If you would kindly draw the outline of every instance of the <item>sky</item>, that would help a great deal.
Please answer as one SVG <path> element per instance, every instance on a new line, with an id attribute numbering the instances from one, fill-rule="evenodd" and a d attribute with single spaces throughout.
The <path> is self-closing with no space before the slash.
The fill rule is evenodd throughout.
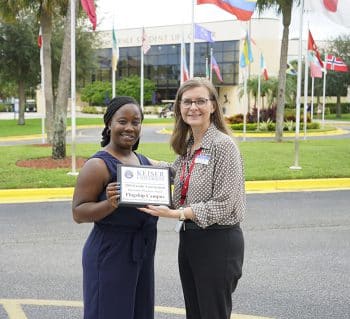
<path id="1" fill-rule="evenodd" d="M 143 27 L 160 26 L 186 23 L 191 23 L 192 19 L 192 0 L 128 0 L 124 1 L 112 0 L 94 0 L 97 7 L 97 15 L 98 25 L 97 30 L 111 30 L 113 25 L 113 20 L 116 29 L 134 28 Z M 308 12 L 304 15 L 304 33 L 303 37 L 306 37 L 307 29 L 308 24 L 315 39 L 325 40 L 333 38 L 343 34 L 350 34 L 350 28 L 341 27 L 318 13 Z M 208 4 L 203 5 L 195 5 L 194 16 L 195 23 L 217 21 L 235 19 L 235 17 L 214 5 Z M 293 13 L 292 22 L 290 29 L 290 38 L 299 38 L 299 22 L 300 12 L 297 8 Z M 261 16 L 265 17 L 277 17 L 274 11 L 268 11 Z M 253 17 L 260 17 L 256 12 Z"/>

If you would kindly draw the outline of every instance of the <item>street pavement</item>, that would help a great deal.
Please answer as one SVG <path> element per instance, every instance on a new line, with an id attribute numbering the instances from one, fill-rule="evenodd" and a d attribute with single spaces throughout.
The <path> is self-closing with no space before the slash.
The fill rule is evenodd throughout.
<path id="1" fill-rule="evenodd" d="M 247 194 L 247 210 L 242 227 L 245 237 L 245 257 L 243 275 L 233 296 L 233 319 L 256 319 L 269 318 L 292 319 L 348 319 L 350 311 L 350 243 L 349 238 L 350 228 L 349 205 L 350 189 L 340 191 L 308 192 L 288 192 L 265 194 Z M 75 319 L 82 318 L 82 272 L 81 259 L 82 247 L 92 227 L 91 223 L 77 224 L 73 222 L 71 210 L 71 201 L 28 203 L 0 204 L 0 319 Z M 158 225 L 158 235 L 155 264 L 156 284 L 156 310 L 155 319 L 184 319 L 184 305 L 177 265 L 178 234 L 174 232 L 175 220 L 160 219 Z"/>
<path id="2" fill-rule="evenodd" d="M 344 319 L 349 317 L 350 309 L 350 268 L 349 241 L 350 221 L 349 212 L 350 178 L 338 179 L 246 182 L 248 206 L 245 220 L 242 226 L 245 234 L 246 248 L 244 274 L 233 299 L 234 319 L 293 318 Z M 82 317 L 81 272 L 81 250 L 92 224 L 75 225 L 71 217 L 71 204 L 72 188 L 34 189 L 0 190 L 0 319 L 76 319 Z M 169 319 L 184 318 L 184 307 L 178 274 L 176 252 L 178 240 L 173 221 L 160 219 L 158 226 L 159 231 L 156 258 L 156 319 Z M 143 126 L 142 141 L 168 142 L 170 126 Z M 77 139 L 79 143 L 100 141 L 101 127 L 78 128 Z M 19 140 L 1 139 L 0 145 L 12 145 L 24 143 L 40 143 L 40 136 Z M 338 138 L 350 137 L 347 131 L 344 135 L 333 135 L 320 138 Z M 338 126 L 345 130 L 350 129 L 349 124 Z"/>

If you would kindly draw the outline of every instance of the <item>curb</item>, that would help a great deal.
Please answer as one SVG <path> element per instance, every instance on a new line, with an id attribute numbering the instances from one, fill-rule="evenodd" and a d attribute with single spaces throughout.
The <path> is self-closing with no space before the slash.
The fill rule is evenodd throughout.
<path id="1" fill-rule="evenodd" d="M 273 138 L 275 137 L 275 133 L 273 132 L 259 133 L 251 133 L 249 132 L 245 133 L 245 134 L 239 131 L 232 131 L 232 135 L 236 137 L 240 137 L 261 138 Z M 348 130 L 340 129 L 336 129 L 334 130 L 318 132 L 307 132 L 306 135 L 308 137 L 317 136 L 321 137 L 322 136 L 327 136 L 344 135 L 349 133 L 349 131 Z M 172 134 L 172 130 L 167 128 L 164 128 L 156 132 L 159 134 L 165 134 L 170 135 Z M 291 132 L 284 132 L 283 135 L 285 137 L 295 137 L 295 133 Z M 300 133 L 300 136 L 303 136 L 303 133 Z"/>
<path id="2" fill-rule="evenodd" d="M 341 190 L 350 190 L 350 178 L 333 178 L 329 179 L 306 179 L 286 180 L 264 181 L 246 181 L 245 186 L 247 194 L 254 193 L 290 192 L 303 191 L 318 191 Z M 41 202 L 60 201 L 71 201 L 74 189 L 73 187 L 67 187 L 65 188 L 59 188 L 13 189 L 0 190 L 0 204 L 19 203 Z"/>

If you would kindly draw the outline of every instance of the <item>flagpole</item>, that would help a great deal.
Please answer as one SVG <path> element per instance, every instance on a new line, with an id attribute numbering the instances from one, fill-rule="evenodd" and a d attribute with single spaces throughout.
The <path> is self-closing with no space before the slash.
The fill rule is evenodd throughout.
<path id="1" fill-rule="evenodd" d="M 243 71 L 244 81 L 244 99 L 243 116 L 243 141 L 246 141 L 246 115 L 248 107 L 247 89 L 247 74 L 246 70 Z"/>
<path id="2" fill-rule="evenodd" d="M 307 126 L 307 117 L 308 97 L 308 69 L 309 65 L 308 56 L 308 41 L 306 44 L 305 52 L 304 65 L 305 63 L 304 84 L 304 122 L 303 120 L 304 126 L 304 140 L 306 140 Z M 309 38 L 309 21 L 307 24 L 308 36 Z M 309 40 L 307 37 L 307 41 Z"/>
<path id="3" fill-rule="evenodd" d="M 210 80 L 209 65 L 208 57 L 206 57 L 205 60 L 206 61 L 205 64 L 206 71 L 205 74 L 206 74 L 206 78 Z"/>
<path id="4" fill-rule="evenodd" d="M 306 140 L 307 126 L 307 111 L 308 93 L 308 63 L 307 52 L 308 50 L 306 46 L 306 52 L 304 60 L 305 69 L 304 76 L 304 117 L 303 121 L 304 127 L 304 140 Z"/>
<path id="5" fill-rule="evenodd" d="M 302 42 L 303 26 L 304 4 L 304 0 L 301 0 L 301 12 L 299 28 L 299 42 L 298 59 L 298 63 L 297 86 L 297 90 L 296 113 L 296 117 L 295 140 L 295 154 L 294 165 L 290 167 L 290 169 L 297 170 L 303 169 L 302 168 L 299 164 L 299 137 L 300 115 L 300 108 L 301 102 L 300 104 L 301 92 L 301 74 L 302 68 L 301 70 L 302 62 Z"/>
<path id="6" fill-rule="evenodd" d="M 213 66 L 212 62 L 213 52 L 213 48 L 210 48 L 210 63 L 209 74 L 209 78 L 212 83 L 213 72 L 212 74 L 212 71 Z"/>
<path id="7" fill-rule="evenodd" d="M 140 85 L 140 105 L 142 112 L 144 108 L 144 56 L 143 47 L 142 43 L 144 35 L 144 29 L 142 29 L 141 45 L 140 49 L 141 57 L 141 68 Z"/>
<path id="8" fill-rule="evenodd" d="M 116 95 L 116 77 L 114 68 L 112 66 L 112 97 L 114 98 Z"/>
<path id="9" fill-rule="evenodd" d="M 180 86 L 184 81 L 184 45 L 185 47 L 184 40 L 184 23 L 182 23 L 182 32 L 181 36 L 180 57 Z"/>
<path id="10" fill-rule="evenodd" d="M 75 22 L 76 0 L 70 0 L 71 10 L 71 135 L 72 141 L 71 148 L 72 170 L 67 174 L 72 175 L 79 175 L 76 171 L 76 154 L 75 150 L 76 146 L 76 86 L 75 88 L 76 80 L 76 56 L 75 58 L 76 50 L 76 45 Z"/>
<path id="11" fill-rule="evenodd" d="M 195 0 L 192 0 L 192 16 L 191 31 L 191 35 L 190 52 L 190 68 L 189 73 L 190 71 L 189 77 L 192 78 L 193 78 L 194 72 L 194 32 L 195 34 L 194 27 L 194 12 Z"/>
<path id="12" fill-rule="evenodd" d="M 41 74 L 41 102 L 42 106 L 41 119 L 42 142 L 44 145 L 45 141 L 45 116 L 46 108 L 45 89 L 45 79 L 44 75 L 45 73 L 43 55 L 43 46 L 44 44 L 43 41 L 40 47 L 40 54 Z M 42 30 L 40 25 L 40 27 L 40 34 Z"/>
<path id="13" fill-rule="evenodd" d="M 323 96 L 322 113 L 322 128 L 324 128 L 324 124 L 326 123 L 324 123 L 325 107 L 325 102 L 326 86 L 326 81 L 327 69 L 327 65 L 328 64 L 324 65 L 324 71 L 323 88 Z M 327 57 L 327 55 L 325 52 L 325 57 Z"/>
<path id="14" fill-rule="evenodd" d="M 115 37 L 114 30 L 114 21 L 113 19 L 112 37 L 112 72 L 112 97 L 113 99 L 116 95 L 116 74 L 115 63 L 118 63 L 113 60 L 116 59 L 116 55 L 115 57 L 116 52 L 114 52 L 115 48 L 113 47 L 115 46 L 114 41 L 114 35 Z"/>
<path id="15" fill-rule="evenodd" d="M 311 81 L 312 79 L 311 83 L 312 87 L 311 88 L 311 106 L 310 113 L 311 121 L 313 121 L 313 117 L 314 103 L 314 77 L 311 77 Z"/>
<path id="16" fill-rule="evenodd" d="M 262 97 L 261 96 L 261 79 L 262 67 L 261 63 L 260 64 L 260 71 L 258 77 L 258 95 L 257 112 L 257 129 L 259 132 L 260 115 L 260 105 Z M 262 55 L 261 53 L 260 60 L 260 63 L 261 62 Z"/>

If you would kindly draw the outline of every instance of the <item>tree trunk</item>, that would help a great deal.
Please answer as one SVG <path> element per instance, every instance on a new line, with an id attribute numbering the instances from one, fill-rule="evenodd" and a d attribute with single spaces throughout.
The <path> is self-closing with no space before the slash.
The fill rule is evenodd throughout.
<path id="1" fill-rule="evenodd" d="M 336 118 L 339 119 L 341 118 L 341 102 L 340 95 L 337 95 L 336 111 Z"/>
<path id="2" fill-rule="evenodd" d="M 58 90 L 56 102 L 55 107 L 54 128 L 52 148 L 52 158 L 57 159 L 66 158 L 66 128 L 67 108 L 70 84 L 71 68 L 71 59 L 70 55 L 71 43 L 71 14 L 70 5 L 68 5 L 67 15 L 65 22 L 64 37 L 61 61 L 59 75 L 58 86 Z"/>
<path id="3" fill-rule="evenodd" d="M 53 94 L 52 71 L 51 49 L 52 27 L 52 15 L 50 14 L 43 8 L 40 18 L 40 22 L 42 30 L 43 45 L 43 53 L 44 75 L 44 90 L 45 108 L 44 112 L 46 117 L 45 128 L 47 136 L 47 140 L 50 144 L 52 141 L 53 132 L 54 114 L 54 101 Z"/>
<path id="4" fill-rule="evenodd" d="M 285 101 L 286 74 L 287 64 L 288 45 L 289 37 L 289 28 L 291 21 L 291 16 L 293 1 L 286 1 L 282 8 L 283 22 L 283 33 L 281 49 L 280 58 L 279 76 L 277 98 L 276 123 L 275 139 L 277 142 L 281 142 L 283 137 L 284 115 Z"/>
<path id="5" fill-rule="evenodd" d="M 23 80 L 20 80 L 18 83 L 19 104 L 19 113 L 17 125 L 25 125 L 25 119 L 24 115 L 25 109 L 25 84 Z"/>

